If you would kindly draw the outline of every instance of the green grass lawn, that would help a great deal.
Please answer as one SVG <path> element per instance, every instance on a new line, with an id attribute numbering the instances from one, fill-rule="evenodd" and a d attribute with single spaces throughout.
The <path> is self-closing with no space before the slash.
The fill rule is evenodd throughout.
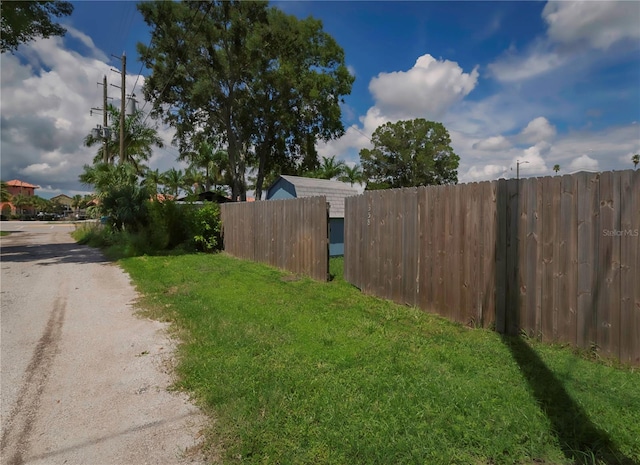
<path id="1" fill-rule="evenodd" d="M 361 294 L 341 278 L 342 260 L 332 260 L 333 282 L 321 283 L 227 256 L 198 254 L 180 256 L 127 258 L 121 262 L 145 297 L 140 304 L 151 317 L 172 321 L 181 339 L 177 388 L 190 391 L 201 407 L 215 419 L 207 436 L 210 448 L 222 448 L 223 463 L 288 464 L 534 464 L 640 463 L 640 372 L 632 369 L 588 360 L 569 349 L 502 337 L 488 330 L 472 330 L 424 312 Z"/>

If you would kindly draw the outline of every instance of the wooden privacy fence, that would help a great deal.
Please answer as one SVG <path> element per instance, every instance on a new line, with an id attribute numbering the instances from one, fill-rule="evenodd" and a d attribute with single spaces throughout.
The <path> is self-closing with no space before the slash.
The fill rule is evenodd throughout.
<path id="1" fill-rule="evenodd" d="M 626 362 L 640 365 L 640 172 L 628 170 L 619 172 L 581 173 L 559 177 L 548 177 L 370 192 L 345 200 L 345 279 L 366 292 L 433 312 L 462 323 L 494 328 L 501 333 L 516 334 L 522 331 L 546 341 L 568 342 L 582 348 L 597 350 Z"/>
<path id="2" fill-rule="evenodd" d="M 257 202 L 229 203 L 221 204 L 221 219 L 223 227 L 224 250 L 230 254 L 240 258 L 261 262 L 296 273 L 307 275 L 317 280 L 326 281 L 328 277 L 328 205 L 325 197 L 310 197 L 297 199 Z"/>

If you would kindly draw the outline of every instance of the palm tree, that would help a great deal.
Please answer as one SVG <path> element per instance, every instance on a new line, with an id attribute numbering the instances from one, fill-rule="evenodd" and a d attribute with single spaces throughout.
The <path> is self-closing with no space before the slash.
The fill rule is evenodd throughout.
<path id="1" fill-rule="evenodd" d="M 190 168 L 200 169 L 204 169 L 204 191 L 211 191 L 212 185 L 215 187 L 227 185 L 231 183 L 229 168 L 229 163 L 227 151 L 222 150 L 214 150 L 213 146 L 207 141 L 201 141 L 198 145 L 196 151 L 186 152 L 182 153 L 178 159 L 191 161 Z"/>
<path id="2" fill-rule="evenodd" d="M 81 195 L 77 194 L 73 196 L 72 200 L 72 204 L 71 204 L 74 209 L 74 211 L 77 215 L 78 212 L 79 207 L 80 208 L 83 201 L 83 197 Z"/>
<path id="3" fill-rule="evenodd" d="M 159 188 L 159 186 L 163 184 L 163 177 L 161 173 L 160 173 L 158 169 L 155 170 L 147 169 L 144 174 L 143 179 L 143 184 L 148 188 L 152 195 L 157 195 Z"/>
<path id="4" fill-rule="evenodd" d="M 185 187 L 189 194 L 196 195 L 204 191 L 208 191 L 208 189 L 205 189 L 206 182 L 206 178 L 204 174 L 195 167 L 191 165 L 185 172 L 183 176 L 183 183 Z"/>
<path id="5" fill-rule="evenodd" d="M 158 136 L 157 129 L 147 125 L 141 110 L 137 110 L 134 114 L 125 117 L 125 148 L 123 157 L 118 163 L 131 163 L 140 175 L 144 170 L 141 162 L 148 160 L 152 154 L 152 147 L 156 146 L 160 148 L 164 146 L 163 140 Z M 108 111 L 112 124 L 110 128 L 112 137 L 107 140 L 109 158 L 107 162 L 112 163 L 119 157 L 120 133 L 120 111 L 112 105 L 108 105 Z M 84 143 L 86 147 L 101 145 L 94 159 L 94 164 L 105 162 L 104 151 L 104 141 L 101 136 L 97 137 L 90 133 L 85 138 Z"/>
<path id="6" fill-rule="evenodd" d="M 355 165 L 352 167 L 345 165 L 342 175 L 340 175 L 338 179 L 343 182 L 349 182 L 352 187 L 354 183 L 359 183 L 364 180 L 364 176 L 360 165 Z"/>
<path id="7" fill-rule="evenodd" d="M 24 215 L 26 211 L 30 211 L 33 205 L 33 200 L 32 196 L 27 196 L 22 194 L 14 195 L 12 202 L 16 208 L 16 209 L 20 216 Z"/>
<path id="8" fill-rule="evenodd" d="M 97 163 L 96 165 L 84 165 L 84 172 L 78 177 L 83 184 L 93 186 L 95 189 L 97 198 L 102 199 L 107 191 L 112 187 L 120 185 L 130 185 L 137 184 L 138 180 L 138 176 L 135 168 L 132 164 L 115 165 L 107 163 Z"/>
<path id="9" fill-rule="evenodd" d="M 560 169 L 560 165 L 559 164 L 555 164 L 553 167 L 553 170 L 557 173 L 558 173 Z"/>
<path id="10" fill-rule="evenodd" d="M 343 174 L 346 164 L 342 161 L 336 161 L 336 156 L 333 156 L 329 158 L 323 158 L 322 162 L 319 168 L 313 172 L 309 174 L 313 177 L 324 179 L 331 179 L 336 178 Z"/>
<path id="11" fill-rule="evenodd" d="M 167 189 L 169 194 L 173 195 L 174 197 L 178 197 L 180 189 L 183 187 L 184 181 L 184 177 L 182 171 L 183 170 L 172 168 L 162 174 L 164 182 L 163 183 Z"/>
<path id="12" fill-rule="evenodd" d="M 12 197 L 8 189 L 6 182 L 2 181 L 0 183 L 0 202 L 10 202 L 12 198 Z"/>
<path id="13" fill-rule="evenodd" d="M 637 166 L 640 162 L 640 154 L 634 154 L 631 159 L 634 165 L 634 169 L 637 169 Z"/>

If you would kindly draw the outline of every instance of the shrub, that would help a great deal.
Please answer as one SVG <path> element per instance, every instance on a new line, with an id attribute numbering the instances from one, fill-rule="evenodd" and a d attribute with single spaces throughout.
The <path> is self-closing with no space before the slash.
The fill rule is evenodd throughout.
<path id="1" fill-rule="evenodd" d="M 157 250 L 173 249 L 189 240 L 189 235 L 188 214 L 186 210 L 189 206 L 187 205 L 180 205 L 173 201 L 166 201 L 162 202 L 154 201 L 148 204 L 149 223 L 145 231 L 150 244 Z"/>
<path id="2" fill-rule="evenodd" d="M 219 250 L 222 244 L 221 235 L 220 208 L 217 204 L 208 202 L 203 205 L 181 204 L 171 201 L 160 202 L 136 199 L 125 201 L 121 196 L 127 189 L 118 188 L 112 190 L 114 201 L 108 205 L 116 205 L 122 209 L 108 208 L 112 215 L 118 210 L 118 218 L 110 216 L 110 220 L 105 226 L 97 223 L 84 225 L 76 229 L 73 236 L 79 243 L 105 248 L 107 255 L 113 258 L 128 257 L 146 254 L 152 254 L 167 250 L 180 249 L 186 252 L 193 251 L 213 252 Z M 138 210 L 142 216 L 135 221 L 129 216 Z"/>
<path id="3" fill-rule="evenodd" d="M 106 190 L 102 198 L 102 212 L 110 217 L 110 224 L 117 230 L 126 230 L 132 232 L 140 231 L 148 222 L 148 193 L 147 189 L 136 184 L 117 184 Z"/>
<path id="4" fill-rule="evenodd" d="M 196 250 L 207 252 L 212 252 L 220 249 L 222 244 L 221 235 L 220 207 L 217 203 L 208 202 L 201 206 L 196 206 L 189 212 L 190 220 L 190 232 L 191 240 Z"/>
<path id="5" fill-rule="evenodd" d="M 183 204 L 171 201 L 163 202 L 150 202 L 148 206 L 148 224 L 144 230 L 144 234 L 152 248 L 156 250 L 169 250 L 181 248 L 187 251 L 195 251 L 211 252 L 219 250 L 222 243 L 221 236 L 220 210 L 218 204 L 207 202 L 201 205 L 187 203 Z"/>

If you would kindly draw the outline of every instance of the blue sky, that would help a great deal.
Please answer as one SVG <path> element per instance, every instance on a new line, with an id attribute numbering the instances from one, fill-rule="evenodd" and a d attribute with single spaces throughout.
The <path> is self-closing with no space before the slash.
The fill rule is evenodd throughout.
<path id="1" fill-rule="evenodd" d="M 286 12 L 300 17 L 315 16 L 345 50 L 346 62 L 356 79 L 351 95 L 346 97 L 342 116 L 347 133 L 340 139 L 317 145 L 321 156 L 336 156 L 351 164 L 359 162 L 359 149 L 370 146 L 369 138 L 379 124 L 420 117 L 444 123 L 451 135 L 453 148 L 460 157 L 459 180 L 467 182 L 513 177 L 517 160 L 521 160 L 521 176 L 553 175 L 553 165 L 560 164 L 561 172 L 632 169 L 631 156 L 640 149 L 640 2 L 377 2 L 286 1 L 272 3 Z M 89 114 L 89 108 L 101 106 L 102 89 L 95 84 L 106 74 L 110 83 L 119 85 L 119 75 L 109 70 L 120 65 L 111 55 L 127 54 L 127 88 L 130 93 L 137 79 L 137 96 L 145 74 L 137 60 L 136 42 L 148 42 L 149 32 L 133 2 L 76 2 L 73 16 L 63 19 L 69 31 L 65 37 L 40 40 L 21 46 L 15 55 L 1 55 L 2 179 L 19 178 L 42 186 L 38 193 L 46 198 L 61 192 L 72 194 L 88 190 L 76 180 L 83 164 L 90 163 L 95 150 L 82 147 L 82 137 L 102 119 Z M 171 146 L 155 151 L 150 167 L 164 170 L 176 165 L 177 150 Z M 120 91 L 110 86 L 109 94 L 117 105 Z M 172 130 L 160 127 L 163 137 L 170 142 Z"/>

